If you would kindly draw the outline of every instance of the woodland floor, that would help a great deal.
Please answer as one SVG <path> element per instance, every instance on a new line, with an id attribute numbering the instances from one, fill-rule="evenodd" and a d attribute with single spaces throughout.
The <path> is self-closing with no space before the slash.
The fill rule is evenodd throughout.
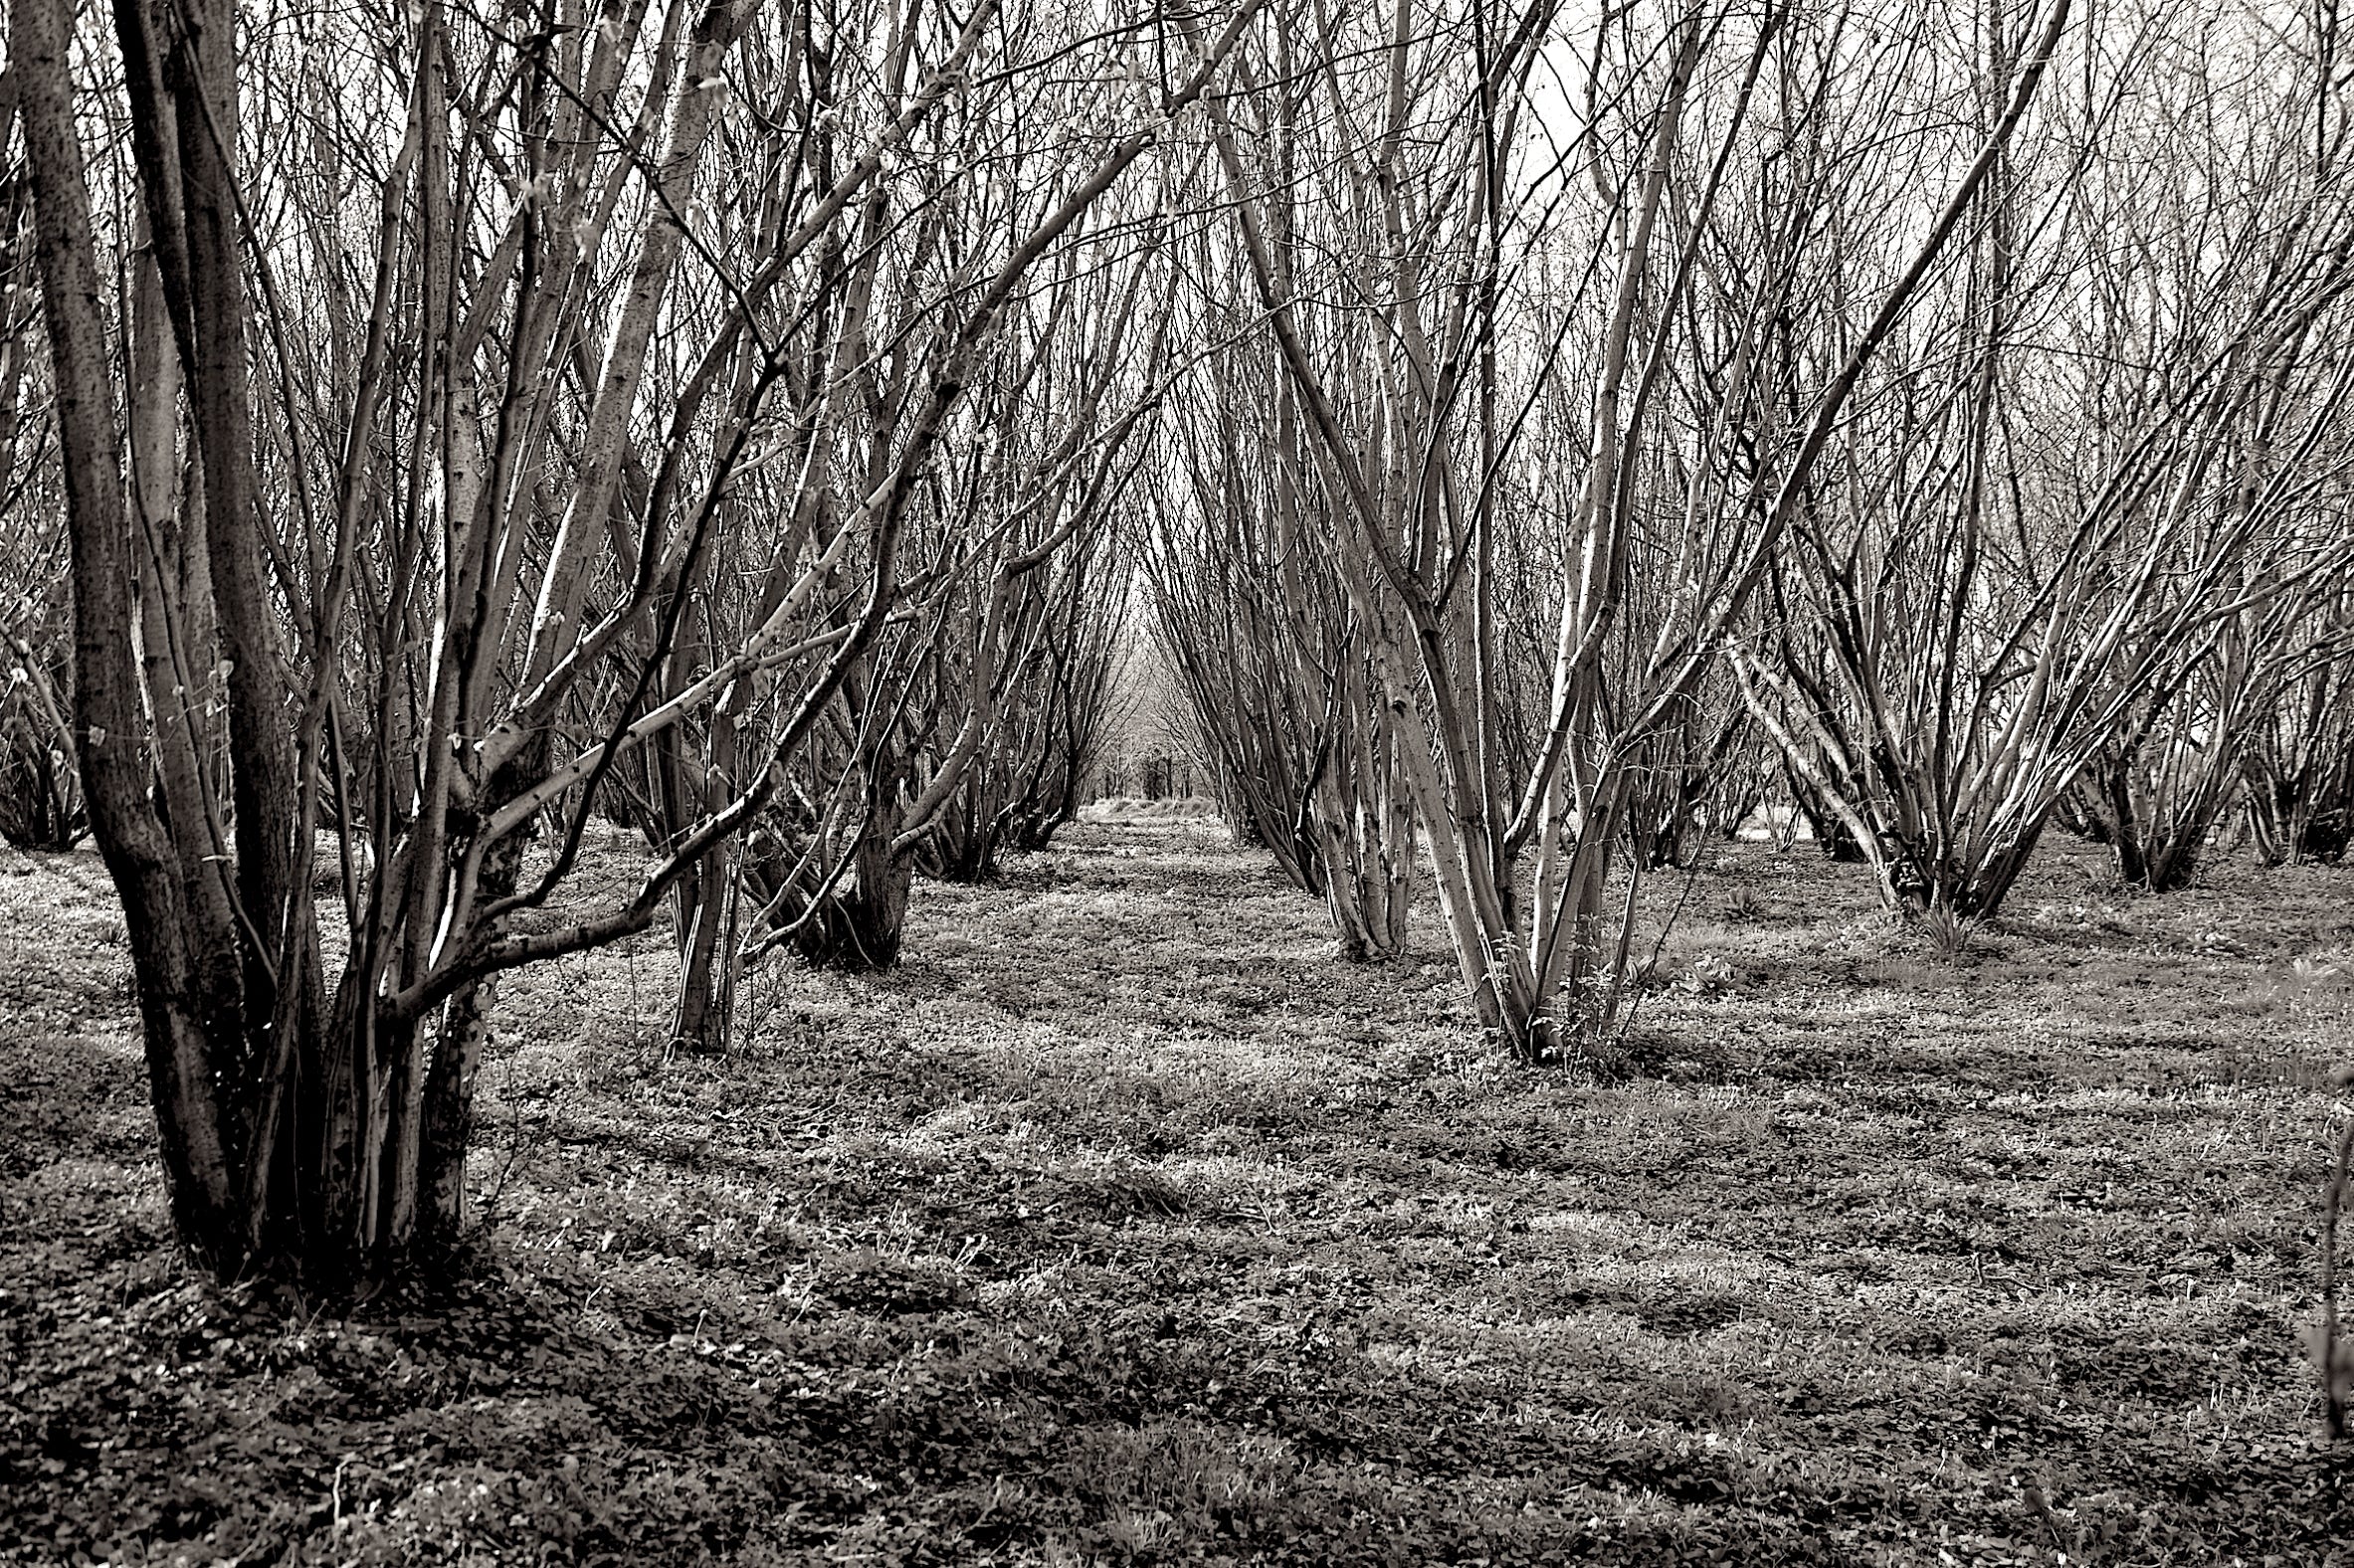
<path id="1" fill-rule="evenodd" d="M 2354 955 L 2354 870 L 2263 871 L 2235 859 L 2180 895 L 2125 898 L 2090 848 L 2056 843 L 1996 927 L 1956 962 L 1877 914 L 1862 871 L 1751 843 L 1651 892 L 1685 909 L 1620 1060 L 1571 1073 L 1511 1069 L 1471 1028 L 1433 916 L 1404 967 L 1355 969 L 1335 957 L 1320 911 L 1209 823 L 1084 824 L 990 887 L 921 886 L 902 969 L 861 980 L 779 969 L 757 982 L 739 1057 L 664 1062 L 665 939 L 524 974 L 505 986 L 477 1171 L 491 1214 L 482 1272 L 447 1296 L 298 1321 L 208 1295 L 172 1262 L 115 912 L 95 856 L 0 857 L 0 1557 L 12 1563 L 2354 1563 L 2350 1461 L 2327 1452 L 2302 1332 L 2315 1320 L 2319 1197 L 2354 990 L 2314 968 Z M 618 842 L 596 864 L 609 893 L 633 864 Z"/>

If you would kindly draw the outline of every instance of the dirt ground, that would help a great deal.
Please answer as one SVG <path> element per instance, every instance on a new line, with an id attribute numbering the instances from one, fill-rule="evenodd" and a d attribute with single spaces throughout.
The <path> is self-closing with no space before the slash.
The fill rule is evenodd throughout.
<path id="1" fill-rule="evenodd" d="M 2326 1447 L 2304 1334 L 2316 1319 L 2320 1195 L 2341 1061 L 2354 1061 L 2354 871 L 2220 864 L 2185 894 L 2128 898 L 2089 846 L 2050 846 L 2000 922 L 1955 959 L 1878 914 L 1862 870 L 1750 843 L 1647 890 L 1654 918 L 1682 906 L 1623 1050 L 1574 1071 L 1513 1069 L 1471 1028 L 1432 910 L 1405 965 L 1356 969 L 1337 958 L 1320 910 L 1211 822 L 1151 819 L 1082 825 L 988 887 L 920 886 L 903 968 L 866 980 L 775 967 L 752 982 L 738 1056 L 665 1062 L 666 937 L 507 980 L 475 1168 L 488 1218 L 477 1274 L 436 1297 L 381 1300 L 348 1321 L 211 1296 L 174 1265 L 154 1159 L 119 919 L 94 855 L 0 859 L 0 1562 L 49 1564 L 2094 1563 L 2354 1564 L 2346 1460 Z M 616 841 L 583 896 L 632 870 Z"/>

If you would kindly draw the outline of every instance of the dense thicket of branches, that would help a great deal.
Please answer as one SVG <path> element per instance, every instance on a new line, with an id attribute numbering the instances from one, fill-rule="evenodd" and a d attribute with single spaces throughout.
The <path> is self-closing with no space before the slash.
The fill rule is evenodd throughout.
<path id="1" fill-rule="evenodd" d="M 2326 581 L 2311 610 L 2314 621 L 2294 632 L 2286 644 L 2303 655 L 2289 665 L 2271 706 L 2253 705 L 2244 746 L 2250 817 L 2259 854 L 2269 863 L 2339 863 L 2354 844 L 2354 591 L 2342 575 L 2333 583 Z"/>
<path id="2" fill-rule="evenodd" d="M 1098 748 L 1122 651 L 1148 639 L 1168 660 L 1234 825 L 1326 905 L 1351 957 L 1399 955 L 1425 889 L 1483 1024 L 1530 1063 L 1608 1034 L 1628 995 L 1638 884 L 1784 790 L 1833 853 L 1867 861 L 1893 909 L 1989 916 L 2055 818 L 2107 840 L 2132 882 L 2179 886 L 2241 807 L 2266 860 L 2339 860 L 2354 833 L 2348 92 L 2332 13 L 2060 0 L 1563 7 L 1551 0 L 1240 0 L 1208 11 L 986 0 L 970 8 L 752 0 L 548 0 L 501 10 L 136 0 L 79 19 L 65 0 L 13 0 L 0 183 L 1 833 L 50 846 L 93 828 L 126 905 L 174 1222 L 205 1268 L 349 1294 L 462 1237 L 474 1086 L 501 971 L 671 922 L 681 966 L 673 1040 L 722 1050 L 742 967 L 776 950 L 842 969 L 896 961 L 916 874 L 981 878 L 1070 819 Z M 651 850 L 638 884 L 603 907 L 561 898 L 596 813 L 630 823 Z"/>
<path id="3" fill-rule="evenodd" d="M 1994 911 L 2071 787 L 2131 880 L 2164 888 L 2184 882 L 2235 786 L 2251 726 L 2280 709 L 2283 681 L 2310 660 L 2310 596 L 2344 580 L 2349 213 L 2335 112 L 2307 39 L 2268 34 L 2256 14 L 2217 17 L 2160 11 L 2084 38 L 2085 73 L 2060 75 L 2047 97 L 2045 132 L 1997 164 L 1973 203 L 1967 249 L 1937 281 L 1882 358 L 1885 393 L 1863 401 L 1775 561 L 1771 615 L 1733 663 L 1790 761 L 1877 870 L 1890 902 L 1975 916 Z M 1989 121 L 2019 65 L 2015 45 L 1988 29 L 1975 115 Z M 1848 329 L 1834 293 L 1816 291 L 1821 333 Z"/>
<path id="4" fill-rule="evenodd" d="M 27 849 L 68 849 L 87 832 L 87 816 L 72 753 L 72 645 L 62 483 L 44 383 L 29 175 L 23 158 L 9 155 L 0 171 L 0 666 L 6 685 L 0 691 L 0 842 Z M 0 128 L 14 118 L 15 83 L 0 80 Z"/>
<path id="5" fill-rule="evenodd" d="M 1414 876 L 1414 832 L 1395 723 L 1388 714 L 1370 649 L 1333 552 L 1339 503 L 1307 456 L 1295 390 L 1273 354 L 1233 351 L 1220 356 L 1217 374 L 1195 379 L 1164 440 L 1162 487 L 1152 496 L 1149 568 L 1155 635 L 1191 708 L 1200 752 L 1217 771 L 1222 806 L 1248 840 L 1267 849 L 1292 883 L 1325 901 L 1344 954 L 1365 961 L 1403 954 Z M 1202 301 L 1194 330 L 1217 342 L 1250 329 L 1214 298 Z"/>
<path id="6" fill-rule="evenodd" d="M 1128 606 L 1129 563 L 1111 553 L 1105 532 L 1092 532 L 1058 551 L 1052 562 L 1011 579 L 1012 602 L 1003 616 L 1009 645 L 992 660 L 991 718 L 956 787 L 944 799 L 928 837 L 916 850 L 918 871 L 948 881 L 981 881 L 997 875 L 1002 852 L 1040 852 L 1079 814 L 1087 780 L 1100 755 L 1119 651 L 1118 635 Z"/>

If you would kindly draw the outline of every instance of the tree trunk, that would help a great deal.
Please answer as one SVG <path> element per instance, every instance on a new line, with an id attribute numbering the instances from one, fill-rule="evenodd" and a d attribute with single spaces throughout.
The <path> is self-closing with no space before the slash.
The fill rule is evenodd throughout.
<path id="1" fill-rule="evenodd" d="M 850 855 L 848 869 L 834 888 L 803 914 L 793 945 L 811 965 L 853 972 L 880 971 L 896 965 L 914 879 L 911 858 L 892 854 L 890 833 L 871 828 L 860 835 Z"/>

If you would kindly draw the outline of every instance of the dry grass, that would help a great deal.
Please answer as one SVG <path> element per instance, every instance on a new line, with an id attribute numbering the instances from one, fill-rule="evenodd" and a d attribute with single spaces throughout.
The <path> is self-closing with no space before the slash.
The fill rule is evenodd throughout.
<path id="1" fill-rule="evenodd" d="M 2004 919 L 1952 955 L 1874 913 L 1861 873 L 1746 843 L 1699 879 L 1622 1053 L 1601 1072 L 1523 1074 L 1480 1044 L 1429 920 L 1413 961 L 1380 971 L 1340 963 L 1319 914 L 1208 821 L 1090 823 L 988 888 L 923 886 L 903 968 L 874 981 L 778 970 L 755 985 L 753 1038 L 725 1064 L 662 1063 L 663 940 L 518 976 L 507 985 L 477 1175 L 494 1211 L 483 1274 L 436 1300 L 389 1302 L 353 1321 L 291 1321 L 209 1297 L 177 1274 L 152 1169 L 118 919 L 88 856 L 9 862 L 0 896 L 15 935 L 1 960 L 0 1561 L 306 1563 L 1877 1562 L 2354 1562 L 2354 1527 L 2296 1336 L 2311 1318 L 2319 1173 L 2350 1003 L 2332 958 L 2354 944 L 2349 873 L 2234 868 L 2165 900 L 2102 892 L 2092 852 L 2050 851 Z"/>

